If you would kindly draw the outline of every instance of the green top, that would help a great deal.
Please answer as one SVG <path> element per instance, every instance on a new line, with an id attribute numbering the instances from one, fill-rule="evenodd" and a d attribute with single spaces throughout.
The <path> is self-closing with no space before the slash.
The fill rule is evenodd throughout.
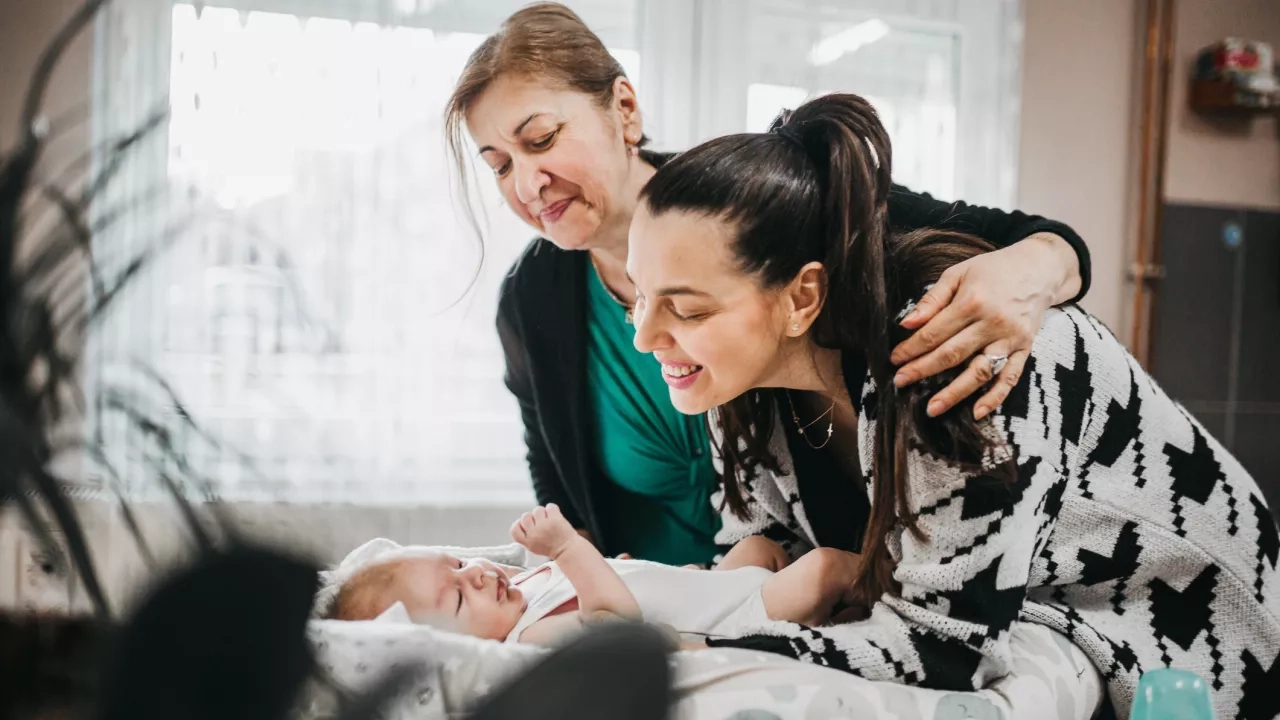
<path id="1" fill-rule="evenodd" d="M 669 564 L 710 563 L 715 553 L 714 536 L 721 524 L 709 498 L 716 483 L 704 417 L 683 415 L 672 404 L 659 365 L 650 354 L 638 352 L 634 346 L 634 328 L 626 322 L 624 309 L 614 300 L 592 266 L 588 263 L 588 338 L 587 379 L 595 415 L 598 444 L 598 461 L 610 483 L 600 491 L 604 507 L 604 531 L 610 535 L 610 545 L 635 557 Z"/>

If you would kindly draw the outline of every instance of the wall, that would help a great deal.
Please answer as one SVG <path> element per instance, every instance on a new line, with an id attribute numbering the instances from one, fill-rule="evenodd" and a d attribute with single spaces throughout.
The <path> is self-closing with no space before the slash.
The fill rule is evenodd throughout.
<path id="1" fill-rule="evenodd" d="M 1246 119 L 1209 118 L 1193 113 L 1187 105 L 1188 78 L 1195 56 L 1199 49 L 1227 36 L 1236 36 L 1265 41 L 1280 51 L 1280 3 L 1275 0 L 1180 0 L 1177 18 L 1175 63 L 1172 81 L 1166 195 L 1170 202 L 1221 205 L 1259 209 L 1280 209 L 1280 122 L 1275 115 Z"/>
<path id="2" fill-rule="evenodd" d="M 1205 0 L 1180 0 L 1168 150 L 1168 178 L 1161 248 L 1166 274 L 1158 296 L 1153 327 L 1152 372 L 1216 437 L 1254 477 L 1274 512 L 1280 512 L 1280 449 L 1274 440 L 1280 432 L 1280 388 L 1274 369 L 1280 362 L 1280 184 L 1280 124 L 1275 116 L 1207 116 L 1192 111 L 1186 103 L 1193 61 L 1198 50 L 1226 36 L 1248 37 L 1280 46 L 1280 4 L 1273 0 L 1236 0 L 1216 3 Z M 1238 227 L 1238 236 L 1229 242 L 1225 230 Z"/>
<path id="3" fill-rule="evenodd" d="M 10 148 L 18 136 L 19 117 L 29 78 L 46 43 L 81 3 L 77 0 L 4 0 L 0 5 L 0 92 L 0 148 Z M 54 75 L 45 100 L 45 114 L 52 120 L 70 123 L 45 158 L 49 166 L 56 167 L 62 162 L 79 155 L 90 144 L 89 103 L 91 84 L 91 42 L 93 30 L 91 26 L 69 48 Z"/>
<path id="4" fill-rule="evenodd" d="M 1123 337 L 1127 294 L 1123 270 L 1127 264 L 1134 217 L 1130 210 L 1135 178 L 1133 158 L 1137 142 L 1140 47 L 1138 41 L 1141 32 L 1139 0 L 1026 0 L 1019 173 L 1019 203 L 1022 209 L 1067 222 L 1085 238 L 1092 255 L 1093 283 L 1083 305 Z"/>
<path id="5" fill-rule="evenodd" d="M 1138 0 L 1025 0 L 1025 21 L 1019 203 L 1023 208 L 1069 222 L 1087 239 L 1093 255 L 1094 285 L 1084 305 L 1125 338 L 1130 287 L 1124 276 L 1136 230 L 1135 195 L 1140 107 L 1145 2 Z M 1171 202 L 1269 209 L 1280 208 L 1280 122 L 1274 116 L 1243 120 L 1203 118 L 1187 107 L 1188 71 L 1199 49 L 1227 35 L 1243 36 L 1267 41 L 1280 50 L 1280 3 L 1275 0 L 1177 0 L 1175 59 L 1171 80 L 1165 196 Z"/>

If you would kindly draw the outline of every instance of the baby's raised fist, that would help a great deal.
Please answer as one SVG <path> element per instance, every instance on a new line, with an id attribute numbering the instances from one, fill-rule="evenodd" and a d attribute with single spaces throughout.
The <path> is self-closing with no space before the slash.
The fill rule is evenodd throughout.
<path id="1" fill-rule="evenodd" d="M 518 543 L 533 553 L 554 560 L 579 536 L 572 526 L 563 516 L 557 505 L 551 504 L 544 507 L 540 506 L 522 516 L 511 528 L 511 537 Z"/>

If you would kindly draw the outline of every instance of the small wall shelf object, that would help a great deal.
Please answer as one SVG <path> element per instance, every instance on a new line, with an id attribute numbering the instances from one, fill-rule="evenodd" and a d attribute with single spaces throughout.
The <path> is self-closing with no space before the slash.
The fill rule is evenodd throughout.
<path id="1" fill-rule="evenodd" d="M 1192 108 L 1200 112 L 1227 112 L 1239 114 L 1253 114 L 1276 113 L 1280 108 L 1280 82 L 1271 46 L 1267 43 L 1236 38 L 1227 38 L 1204 49 L 1198 54 L 1192 80 L 1189 98 Z"/>

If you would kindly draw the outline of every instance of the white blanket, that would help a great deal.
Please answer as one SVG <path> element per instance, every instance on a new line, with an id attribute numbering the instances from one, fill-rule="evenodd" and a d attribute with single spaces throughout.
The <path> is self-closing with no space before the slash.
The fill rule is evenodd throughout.
<path id="1" fill-rule="evenodd" d="M 1106 686 L 1086 656 L 1060 634 L 1037 624 L 1017 623 L 1012 630 L 1013 672 L 982 691 L 971 693 L 944 692 L 869 681 L 843 672 L 764 653 L 729 648 L 677 653 L 672 658 L 678 701 L 673 718 L 680 720 L 838 720 L 1009 720 L 1030 717 L 1052 720 L 1089 720 L 1100 706 Z M 544 655 L 545 649 L 527 645 L 510 645 L 395 621 L 389 617 L 381 621 L 353 622 L 313 620 L 308 629 L 320 665 L 341 686 L 360 690 L 398 664 L 423 663 L 429 668 L 421 681 L 386 717 L 390 720 L 438 720 L 461 716 L 490 690 Z M 358 548 L 325 579 L 331 585 L 337 584 L 358 566 L 387 552 L 426 550 L 379 540 Z M 523 548 L 502 546 L 494 548 L 436 548 L 461 557 L 486 557 L 505 564 L 524 565 Z M 323 719 L 333 713 L 332 700 L 318 691 L 308 696 L 305 718 Z"/>

